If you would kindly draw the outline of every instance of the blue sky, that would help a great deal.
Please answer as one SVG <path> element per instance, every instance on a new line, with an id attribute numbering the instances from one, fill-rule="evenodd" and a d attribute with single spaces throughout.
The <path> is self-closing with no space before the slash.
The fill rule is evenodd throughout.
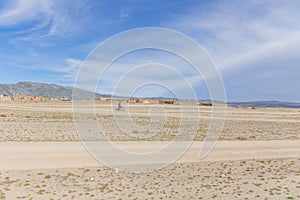
<path id="1" fill-rule="evenodd" d="M 76 74 L 81 64 L 92 49 L 101 42 L 111 36 L 125 30 L 144 27 L 160 27 L 173 29 L 183 33 L 194 39 L 205 48 L 215 63 L 223 78 L 228 101 L 277 100 L 300 102 L 300 58 L 299 54 L 300 50 L 300 1 L 295 0 L 261 1 L 257 0 L 241 1 L 170 1 L 130 0 L 126 1 L 68 0 L 63 1 L 57 0 L 5 0 L 0 2 L 0 83 L 12 83 L 24 81 L 55 83 L 63 85 L 73 85 Z M 196 81 L 193 86 L 199 98 L 208 98 L 207 92 L 203 84 Z M 112 89 L 108 84 L 100 87 L 101 92 L 109 93 Z M 112 72 L 112 76 L 107 75 L 108 80 L 114 79 L 117 74 Z M 131 60 L 148 56 L 142 55 L 137 55 Z M 182 63 L 181 67 L 184 71 L 188 66 Z M 168 63 L 175 63 L 175 59 Z M 155 94 L 149 93 L 149 97 Z M 175 65 L 179 66 L 180 61 Z"/>

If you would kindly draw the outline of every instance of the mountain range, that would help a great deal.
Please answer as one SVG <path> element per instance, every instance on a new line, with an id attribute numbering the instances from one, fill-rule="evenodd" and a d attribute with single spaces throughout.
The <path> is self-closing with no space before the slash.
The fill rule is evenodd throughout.
<path id="1" fill-rule="evenodd" d="M 18 82 L 20 83 L 12 84 L 0 84 L 0 94 L 12 96 L 13 94 L 17 94 L 29 96 L 38 96 L 54 98 L 65 98 L 72 99 L 73 87 L 62 86 L 54 84 L 41 83 L 27 82 Z M 82 90 L 77 90 L 79 95 L 81 99 L 85 99 L 85 97 L 91 94 L 93 94 L 92 93 Z"/>
<path id="2" fill-rule="evenodd" d="M 290 108 L 300 108 L 300 103 L 291 102 L 277 101 L 252 101 L 248 102 L 230 102 L 226 103 L 230 106 L 235 107 L 254 107 L 258 108 L 269 107 L 273 107 Z"/>
<path id="3" fill-rule="evenodd" d="M 13 94 L 17 94 L 31 96 L 40 96 L 54 98 L 67 98 L 72 99 L 73 87 L 63 86 L 58 85 L 54 84 L 43 83 L 25 82 L 20 82 L 15 84 L 0 84 L 0 94 L 12 96 Z M 296 108 L 300 108 L 300 103 L 289 102 L 277 101 L 253 101 L 249 102 L 228 102 L 227 105 L 234 107 L 275 107 Z M 90 95 L 95 95 L 92 93 L 84 90 L 76 89 L 77 93 L 76 99 L 88 99 L 85 97 L 90 97 Z M 98 97 L 102 96 L 103 97 L 112 97 L 108 94 L 97 94 L 96 92 L 95 96 Z M 160 99 L 163 97 L 156 97 L 156 99 Z"/>

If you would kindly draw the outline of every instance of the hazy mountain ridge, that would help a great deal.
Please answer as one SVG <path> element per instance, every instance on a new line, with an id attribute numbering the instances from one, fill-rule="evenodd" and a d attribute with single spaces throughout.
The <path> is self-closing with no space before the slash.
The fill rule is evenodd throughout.
<path id="1" fill-rule="evenodd" d="M 72 99 L 73 87 L 63 86 L 58 85 L 54 84 L 43 83 L 25 82 L 18 82 L 20 83 L 12 84 L 0 84 L 0 94 L 12 96 L 13 94 L 17 94 L 29 96 L 38 96 L 54 98 L 67 98 Z M 78 90 L 79 95 L 84 99 L 84 97 L 91 94 L 91 93 L 86 91 L 80 90 Z"/>
<path id="2" fill-rule="evenodd" d="M 249 102 L 229 102 L 228 105 L 234 107 L 255 107 L 259 108 L 266 107 L 273 107 L 290 108 L 300 108 L 300 103 L 292 102 L 274 101 L 251 101 Z"/>
<path id="3" fill-rule="evenodd" d="M 4 95 L 8 95 L 12 96 L 13 94 L 17 94 L 31 96 L 38 96 L 54 98 L 67 98 L 72 99 L 73 87 L 63 86 L 58 85 L 54 84 L 43 83 L 25 82 L 20 82 L 15 84 L 0 84 L 0 94 Z M 251 101 L 249 102 L 230 102 L 226 103 L 230 106 L 235 107 L 274 107 L 295 108 L 300 108 L 300 103 L 291 102 L 273 101 Z M 93 93 L 78 89 L 76 91 L 76 99 L 91 99 L 94 95 Z M 95 94 L 96 97 L 111 97 L 128 98 L 126 97 L 114 96 L 107 94 Z M 156 97 L 152 97 L 149 99 L 168 99 L 177 100 L 173 98 Z M 211 101 L 209 100 L 201 100 L 204 101 Z"/>

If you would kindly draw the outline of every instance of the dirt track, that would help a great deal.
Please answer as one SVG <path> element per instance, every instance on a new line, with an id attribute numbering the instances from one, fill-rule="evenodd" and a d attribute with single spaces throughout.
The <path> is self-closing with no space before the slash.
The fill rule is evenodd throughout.
<path id="1" fill-rule="evenodd" d="M 0 143 L 0 170 L 13 170 L 36 169 L 62 168 L 75 167 L 91 167 L 104 166 L 91 157 L 80 142 L 6 142 L 4 143 Z M 188 151 L 185 152 L 184 156 L 177 160 L 177 163 L 204 162 L 223 161 L 245 160 L 256 159 L 265 159 L 300 158 L 300 140 L 291 141 L 293 140 L 277 141 L 254 141 L 250 142 L 244 141 L 219 141 L 211 153 L 204 159 L 199 159 L 199 151 L 201 146 L 201 142 L 194 142 Z M 151 152 L 156 149 L 158 149 L 167 144 L 167 142 L 116 142 L 117 146 L 132 152 L 140 153 L 143 152 Z M 104 152 L 109 160 L 109 157 L 113 157 L 120 161 L 123 165 L 142 165 L 163 163 L 164 156 L 169 156 L 172 154 L 178 154 L 175 148 L 174 151 L 170 150 L 167 154 L 159 154 L 160 159 L 150 161 L 150 163 L 145 160 L 131 160 L 116 153 L 113 150 Z"/>

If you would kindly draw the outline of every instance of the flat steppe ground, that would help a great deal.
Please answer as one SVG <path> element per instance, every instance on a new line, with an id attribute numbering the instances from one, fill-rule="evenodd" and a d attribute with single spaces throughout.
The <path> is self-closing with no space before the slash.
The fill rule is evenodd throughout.
<path id="1" fill-rule="evenodd" d="M 94 165 L 88 166 L 83 163 L 72 167 L 60 163 L 59 167 L 46 167 L 42 165 L 26 169 L 27 155 L 20 149 L 7 149 L 0 153 L 0 199 L 163 199 L 300 199 L 300 157 L 295 146 L 300 141 L 300 109 L 274 108 L 235 108 L 227 107 L 224 126 L 219 138 L 220 144 L 256 144 L 271 144 L 285 144 L 274 150 L 274 145 L 267 146 L 263 149 L 257 148 L 258 157 L 248 154 L 251 150 L 243 151 L 243 146 L 238 149 L 227 149 L 223 159 L 210 159 L 199 162 L 185 160 L 174 163 L 163 169 L 149 173 L 135 174 L 123 172 L 117 172 L 109 167 Z M 207 135 L 212 117 L 211 107 L 199 107 L 198 111 L 189 105 L 166 105 L 160 107 L 149 115 L 152 105 L 135 104 L 126 106 L 124 111 L 115 112 L 113 107 L 107 103 L 97 102 L 95 106 L 96 119 L 109 139 L 125 143 L 131 141 L 135 142 L 144 141 L 155 142 L 173 140 L 180 128 L 185 131 L 188 136 L 196 132 L 194 141 L 203 141 Z M 16 144 L 24 145 L 34 143 L 43 144 L 79 143 L 80 140 L 74 123 L 72 103 L 68 102 L 43 102 L 39 103 L 17 102 L 0 103 L 0 145 L 15 148 Z M 192 118 L 187 122 L 199 123 L 195 131 L 188 123 L 181 122 L 181 109 L 190 112 L 192 116 L 199 113 L 199 118 Z M 22 166 L 11 166 L 8 170 L 5 160 L 14 160 Z M 23 156 L 23 164 L 19 161 L 20 157 L 16 156 L 19 151 Z M 129 117 L 138 126 L 131 126 L 128 122 Z M 13 154 L 5 154 L 6 150 L 18 152 Z M 153 130 L 160 130 L 155 134 L 151 135 Z M 178 140 L 185 140 L 190 137 L 183 137 Z M 34 156 L 44 156 L 35 152 Z M 289 144 L 294 145 L 293 149 L 289 148 Z M 242 157 L 237 156 L 239 150 Z M 154 126 L 147 126 L 152 122 Z M 130 117 L 126 116 L 129 110 Z M 250 145 L 253 150 L 255 145 Z M 73 157 L 75 162 L 78 157 Z M 249 147 L 245 145 L 245 149 Z"/>

